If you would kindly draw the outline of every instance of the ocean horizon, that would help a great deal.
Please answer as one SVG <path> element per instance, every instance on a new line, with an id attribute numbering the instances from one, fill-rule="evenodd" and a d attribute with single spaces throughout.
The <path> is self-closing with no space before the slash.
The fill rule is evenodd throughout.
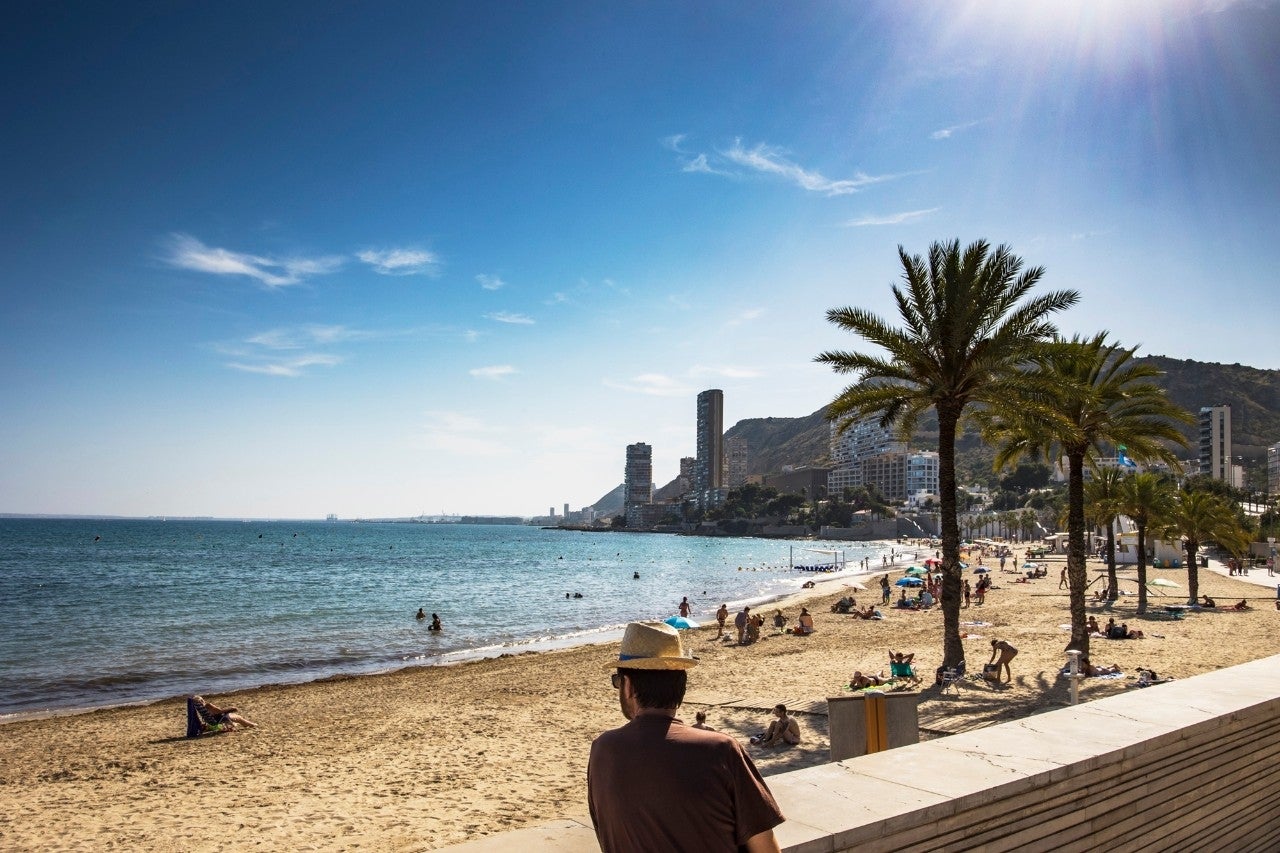
<path id="1" fill-rule="evenodd" d="M 722 602 L 735 609 L 793 593 L 815 575 L 788 566 L 830 563 L 834 551 L 852 567 L 868 557 L 874 570 L 894 543 L 794 541 L 615 532 L 599 533 L 510 525 L 350 521 L 3 517 L 0 525 L 0 721 L 159 700 L 194 692 L 215 693 L 538 650 L 611 639 L 631 620 L 667 618 L 687 595 L 697 619 L 708 620 Z M 427 631 L 431 613 L 439 613 L 445 630 Z M 428 619 L 413 618 L 422 607 Z"/>

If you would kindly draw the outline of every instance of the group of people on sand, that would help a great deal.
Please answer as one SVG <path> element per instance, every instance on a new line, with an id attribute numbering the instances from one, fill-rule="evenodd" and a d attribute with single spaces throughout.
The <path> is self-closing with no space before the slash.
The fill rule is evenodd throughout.
<path id="1" fill-rule="evenodd" d="M 750 605 L 743 607 L 734 618 L 737 645 L 749 645 L 759 640 L 766 620 L 757 612 L 752 614 Z M 773 626 L 777 632 L 801 636 L 810 635 L 814 630 L 814 620 L 806 607 L 802 607 L 795 628 L 786 627 L 789 621 L 780 608 L 776 609 L 772 617 Z M 729 613 L 727 604 L 722 604 L 716 613 L 717 629 L 716 639 L 724 638 L 727 642 L 733 638 L 726 631 Z"/>
<path id="2" fill-rule="evenodd" d="M 1109 639 L 1125 640 L 1132 639 L 1144 639 L 1145 635 L 1141 630 L 1130 629 L 1126 623 L 1117 624 L 1113 618 L 1109 618 L 1105 626 L 1100 628 L 1099 624 L 1094 616 L 1089 615 L 1086 626 L 1088 631 L 1091 635 L 1097 635 Z"/>

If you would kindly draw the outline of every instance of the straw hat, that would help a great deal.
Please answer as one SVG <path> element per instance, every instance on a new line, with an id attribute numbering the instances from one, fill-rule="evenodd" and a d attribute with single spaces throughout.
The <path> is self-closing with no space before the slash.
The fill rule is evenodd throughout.
<path id="1" fill-rule="evenodd" d="M 698 661 L 685 654 L 679 633 L 674 627 L 661 622 L 634 622 L 627 625 L 621 644 L 618 660 L 609 664 L 607 668 L 618 668 L 652 670 L 686 670 L 696 665 Z"/>

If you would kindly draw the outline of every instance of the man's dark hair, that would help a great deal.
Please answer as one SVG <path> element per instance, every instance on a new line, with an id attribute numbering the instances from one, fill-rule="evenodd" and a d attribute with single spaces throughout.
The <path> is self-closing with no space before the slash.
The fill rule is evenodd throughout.
<path id="1" fill-rule="evenodd" d="M 627 677 L 631 683 L 640 707 L 647 709 L 676 710 L 683 701 L 687 686 L 687 672 L 683 670 L 644 670 L 619 668 L 619 672 Z"/>

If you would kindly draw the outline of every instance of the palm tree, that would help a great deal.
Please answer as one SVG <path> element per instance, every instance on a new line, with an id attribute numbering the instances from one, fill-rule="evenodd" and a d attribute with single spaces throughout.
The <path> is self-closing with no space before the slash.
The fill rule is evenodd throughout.
<path id="1" fill-rule="evenodd" d="M 878 416 L 882 426 L 897 425 L 903 435 L 910 435 L 919 417 L 932 408 L 938 420 L 940 522 L 943 560 L 942 610 L 944 615 L 943 666 L 960 666 L 965 659 L 959 628 L 961 596 L 960 531 L 957 517 L 956 438 L 962 417 L 970 406 L 1002 406 L 1012 398 L 1022 375 L 1017 368 L 1031 347 L 1056 333 L 1048 315 L 1076 304 L 1079 294 L 1068 289 L 1026 299 L 1043 275 L 1043 268 L 1022 269 L 1022 261 L 1003 245 L 992 251 L 985 241 L 976 241 L 962 251 L 958 241 L 930 245 L 928 261 L 899 248 L 904 284 L 892 288 L 903 327 L 896 328 L 866 309 L 848 307 L 829 310 L 827 320 L 884 350 L 884 355 L 839 351 L 822 352 L 815 360 L 830 365 L 835 372 L 858 377 L 831 402 L 827 416 L 846 427 L 862 417 Z"/>
<path id="2" fill-rule="evenodd" d="M 1115 523 L 1118 513 L 1118 499 L 1120 485 L 1125 475 L 1119 467 L 1107 466 L 1094 471 L 1092 477 L 1085 485 L 1086 514 L 1090 521 L 1105 530 L 1106 538 L 1105 552 L 1108 574 L 1107 600 L 1115 601 L 1118 595 L 1118 581 L 1116 576 Z"/>
<path id="3" fill-rule="evenodd" d="M 1170 401 L 1163 389 L 1150 380 L 1163 374 L 1154 365 L 1133 362 L 1134 349 L 1108 342 L 1106 331 L 1089 338 L 1056 339 L 1036 349 L 1028 376 L 1031 390 L 1022 406 L 987 412 L 983 418 L 983 432 L 1001 442 L 995 459 L 997 468 L 1014 465 L 1024 454 L 1039 455 L 1053 462 L 1065 456 L 1067 471 L 1067 563 L 1072 635 L 1067 648 L 1088 653 L 1089 637 L 1086 623 L 1085 590 L 1088 583 L 1084 486 L 1085 461 L 1096 459 L 1105 445 L 1126 445 L 1129 457 L 1138 462 L 1161 460 L 1176 468 L 1179 462 L 1166 444 L 1187 444 L 1175 423 L 1192 423 L 1191 415 Z"/>
<path id="4" fill-rule="evenodd" d="M 1233 553 L 1243 553 L 1249 546 L 1250 537 L 1239 521 L 1235 508 L 1219 497 L 1207 492 L 1182 490 L 1173 495 L 1165 520 L 1164 535 L 1182 538 L 1187 566 L 1190 604 L 1195 604 L 1199 598 L 1197 552 L 1200 544 L 1212 540 Z"/>
<path id="5" fill-rule="evenodd" d="M 1151 473 L 1143 472 L 1127 478 L 1121 484 L 1118 506 L 1120 513 L 1130 518 L 1135 526 L 1137 534 L 1138 603 L 1136 612 L 1140 615 L 1145 613 L 1147 604 L 1146 553 L 1146 538 L 1148 530 L 1158 529 L 1167 515 L 1173 491 L 1169 482 Z"/>

